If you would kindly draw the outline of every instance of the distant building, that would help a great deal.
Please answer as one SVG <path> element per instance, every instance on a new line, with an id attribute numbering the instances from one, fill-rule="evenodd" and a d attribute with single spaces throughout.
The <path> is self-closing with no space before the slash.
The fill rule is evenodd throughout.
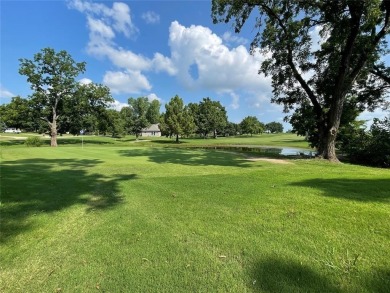
<path id="1" fill-rule="evenodd" d="M 159 128 L 159 124 L 153 124 L 146 128 L 142 129 L 141 134 L 141 136 L 146 137 L 161 137 L 161 130 Z"/>

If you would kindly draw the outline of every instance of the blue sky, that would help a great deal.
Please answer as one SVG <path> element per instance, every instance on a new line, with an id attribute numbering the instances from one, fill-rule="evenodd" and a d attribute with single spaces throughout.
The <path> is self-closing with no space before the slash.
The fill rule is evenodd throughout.
<path id="1" fill-rule="evenodd" d="M 263 56 L 248 54 L 249 45 L 255 33 L 249 24 L 239 35 L 234 34 L 231 24 L 213 24 L 211 18 L 211 1 L 122 1 L 124 2 L 75 0 L 69 1 L 22 1 L 0 0 L 1 28 L 1 60 L 0 93 L 1 103 L 8 103 L 13 95 L 27 97 L 31 92 L 25 77 L 18 74 L 19 58 L 32 59 L 34 54 L 46 47 L 68 51 L 77 62 L 87 61 L 87 71 L 78 78 L 82 83 L 91 81 L 109 86 L 118 108 L 126 104 L 129 97 L 147 96 L 151 99 L 158 99 L 164 104 L 177 94 L 187 103 L 200 101 L 205 97 L 220 101 L 227 109 L 229 121 L 239 122 L 246 116 L 251 115 L 266 123 L 273 121 L 283 122 L 282 107 L 270 103 L 271 93 L 270 79 L 257 74 Z M 290 128 L 289 124 L 284 123 L 285 129 Z M 384 114 L 376 111 L 375 116 Z M 363 118 L 370 118 L 371 113 Z"/>

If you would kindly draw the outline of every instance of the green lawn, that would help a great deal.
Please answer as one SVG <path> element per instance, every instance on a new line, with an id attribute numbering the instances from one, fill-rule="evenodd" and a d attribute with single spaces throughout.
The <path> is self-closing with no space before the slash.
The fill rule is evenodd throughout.
<path id="1" fill-rule="evenodd" d="M 0 292 L 320 292 L 388 292 L 390 286 L 390 170 L 324 162 L 316 160 L 288 160 L 286 165 L 265 161 L 249 161 L 239 154 L 195 149 L 155 147 L 166 144 L 166 140 L 151 141 L 149 146 L 141 147 L 130 138 L 113 142 L 91 138 L 82 149 L 78 143 L 53 149 L 48 147 L 32 148 L 21 146 L 2 148 L 1 176 L 1 209 Z M 248 138 L 249 144 L 254 144 L 259 137 Z M 270 140 L 266 145 L 284 144 Z"/>
<path id="2" fill-rule="evenodd" d="M 87 135 L 82 137 L 70 135 L 58 136 L 58 145 L 81 145 L 82 140 L 85 146 L 90 145 L 121 146 L 173 146 L 189 147 L 193 146 L 238 145 L 268 146 L 273 147 L 277 146 L 309 149 L 308 143 L 295 134 L 287 133 L 280 134 L 266 134 L 250 136 L 249 135 L 245 135 L 233 137 L 220 137 L 216 139 L 210 138 L 206 139 L 198 138 L 187 139 L 185 138 L 181 139 L 179 144 L 176 143 L 174 139 L 163 137 L 158 138 L 154 137 L 141 137 L 137 142 L 134 136 L 127 136 L 123 138 L 116 138 L 97 136 Z M 25 137 L 33 136 L 37 136 L 37 134 L 30 133 L 12 134 L 8 134 L 2 133 L 0 136 L 0 146 L 6 146 L 23 145 Z M 47 137 L 40 136 L 46 146 L 50 145 L 50 139 Z"/>

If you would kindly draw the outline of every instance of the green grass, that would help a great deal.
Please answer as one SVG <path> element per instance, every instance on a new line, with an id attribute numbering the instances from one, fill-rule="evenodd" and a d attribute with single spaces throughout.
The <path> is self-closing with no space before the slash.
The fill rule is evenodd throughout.
<path id="1" fill-rule="evenodd" d="M 0 292 L 272 292 L 387 292 L 390 287 L 390 174 L 388 170 L 310 160 L 289 160 L 289 164 L 277 164 L 265 161 L 248 161 L 239 154 L 198 149 L 143 147 L 131 140 L 98 145 L 89 143 L 83 148 L 69 144 L 65 147 L 49 148 L 6 147 L 2 149 L 1 176 L 1 207 Z M 253 145 L 256 138 L 248 138 Z M 149 146 L 165 145 L 158 142 Z"/>
<path id="2" fill-rule="evenodd" d="M 216 139 L 210 138 L 205 139 L 201 138 L 180 139 L 180 143 L 178 145 L 174 139 L 163 137 L 142 137 L 137 141 L 134 136 L 127 136 L 123 138 L 115 138 L 100 136 L 87 135 L 82 137 L 78 136 L 68 135 L 58 136 L 58 144 L 70 146 L 73 145 L 81 145 L 82 140 L 85 146 L 90 145 L 121 146 L 176 146 L 189 147 L 196 146 L 241 145 L 279 147 L 288 147 L 309 149 L 308 143 L 303 138 L 291 133 L 284 133 L 280 134 L 267 134 L 248 136 L 250 135 L 245 135 L 233 137 L 220 137 Z M 24 142 L 24 138 L 31 136 L 37 136 L 37 134 L 30 133 L 12 134 L 6 134 L 4 133 L 0 135 L 0 146 L 9 146 L 22 145 Z M 47 136 L 45 137 L 41 136 L 46 146 L 50 146 L 50 140 Z"/>

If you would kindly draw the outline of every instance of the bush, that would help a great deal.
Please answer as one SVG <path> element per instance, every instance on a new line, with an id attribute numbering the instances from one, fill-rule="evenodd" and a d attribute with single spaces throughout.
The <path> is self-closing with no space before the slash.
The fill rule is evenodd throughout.
<path id="1" fill-rule="evenodd" d="M 346 153 L 352 163 L 376 166 L 386 168 L 390 168 L 390 116 L 382 120 L 376 119 L 368 132 L 361 129 L 351 127 L 350 129 L 344 129 L 339 140 L 339 147 L 341 151 Z"/>
<path id="2" fill-rule="evenodd" d="M 29 147 L 37 147 L 41 146 L 42 142 L 39 136 L 34 136 L 32 137 L 28 137 L 25 142 L 25 145 Z"/>

